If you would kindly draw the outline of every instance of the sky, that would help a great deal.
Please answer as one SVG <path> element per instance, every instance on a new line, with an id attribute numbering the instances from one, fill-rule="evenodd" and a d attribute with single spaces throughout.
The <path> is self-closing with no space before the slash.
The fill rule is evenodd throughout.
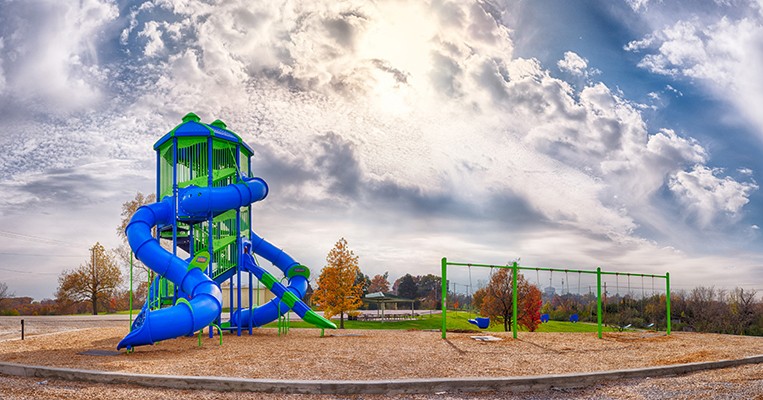
<path id="1" fill-rule="evenodd" d="M 18 297 L 53 298 L 61 272 L 84 263 L 94 242 L 115 248 L 122 202 L 155 190 L 155 155 L 151 145 L 193 111 L 206 122 L 221 119 L 254 149 L 253 171 L 271 186 L 268 198 L 254 206 L 254 230 L 318 273 L 335 242 L 344 236 L 366 275 L 439 274 L 442 256 L 452 261 L 503 265 L 517 259 L 525 266 L 611 270 L 670 275 L 673 290 L 688 290 L 699 285 L 763 290 L 763 240 L 760 233 L 763 199 L 758 182 L 763 160 L 763 2 L 747 0 L 654 1 L 650 0 L 533 1 L 459 0 L 313 1 L 78 0 L 74 1 L 0 0 L 0 277 Z M 467 280 L 464 268 L 449 271 L 454 282 Z"/>

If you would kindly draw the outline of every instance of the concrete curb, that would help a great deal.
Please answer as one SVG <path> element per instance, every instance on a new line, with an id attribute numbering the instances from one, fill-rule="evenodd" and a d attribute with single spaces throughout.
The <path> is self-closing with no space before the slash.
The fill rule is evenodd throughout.
<path id="1" fill-rule="evenodd" d="M 313 380 L 281 380 L 220 377 L 155 375 L 45 367 L 0 362 L 0 374 L 5 375 L 113 384 L 123 384 L 176 389 L 300 394 L 429 394 L 441 392 L 481 392 L 502 391 L 519 392 L 563 388 L 584 387 L 621 379 L 655 377 L 684 374 L 704 370 L 725 368 L 751 364 L 763 363 L 763 354 L 739 359 L 684 364 L 636 369 L 573 374 L 488 378 L 453 378 L 353 381 Z"/>

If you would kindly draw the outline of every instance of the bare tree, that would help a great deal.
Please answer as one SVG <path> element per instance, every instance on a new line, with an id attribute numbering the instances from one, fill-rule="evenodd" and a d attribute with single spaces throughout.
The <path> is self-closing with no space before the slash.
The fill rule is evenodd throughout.
<path id="1" fill-rule="evenodd" d="M 124 268 L 128 270 L 131 260 L 135 271 L 135 276 L 134 280 L 142 282 L 146 281 L 149 270 L 144 264 L 132 256 L 132 250 L 129 246 L 127 239 L 125 230 L 134 213 L 143 205 L 150 204 L 156 201 L 156 196 L 153 194 L 145 195 L 138 191 L 133 199 L 122 203 L 121 220 L 116 229 L 118 237 L 122 240 L 122 244 L 112 250 Z"/>
<path id="2" fill-rule="evenodd" d="M 144 205 L 156 202 L 156 196 L 153 194 L 145 195 L 141 192 L 137 192 L 134 199 L 126 202 L 122 204 L 122 210 L 121 214 L 122 218 L 120 224 L 117 228 L 117 234 L 123 241 L 127 240 L 125 230 L 130 220 L 137 209 Z"/>
<path id="3" fill-rule="evenodd" d="M 0 310 L 3 310 L 3 304 L 4 300 L 8 298 L 13 297 L 13 294 L 9 292 L 8 285 L 4 282 L 0 282 Z"/>
<path id="4" fill-rule="evenodd" d="M 755 300 L 757 292 L 753 290 L 746 291 L 742 288 L 737 288 L 728 295 L 730 316 L 729 316 L 732 327 L 732 333 L 740 335 L 746 334 L 755 321 L 757 304 Z"/>
<path id="5" fill-rule="evenodd" d="M 122 282 L 121 272 L 112 258 L 100 243 L 96 243 L 91 250 L 92 254 L 90 260 L 71 271 L 64 271 L 59 278 L 59 285 L 56 296 L 59 303 L 63 304 L 81 302 L 91 302 L 93 315 L 97 315 L 99 305 L 104 303 L 111 297 Z"/>
<path id="6" fill-rule="evenodd" d="M 727 304 L 724 301 L 726 295 L 726 291 L 708 287 L 701 286 L 692 289 L 687 300 L 686 309 L 687 322 L 697 331 L 706 332 L 726 332 L 730 330 L 727 316 L 728 316 Z"/>

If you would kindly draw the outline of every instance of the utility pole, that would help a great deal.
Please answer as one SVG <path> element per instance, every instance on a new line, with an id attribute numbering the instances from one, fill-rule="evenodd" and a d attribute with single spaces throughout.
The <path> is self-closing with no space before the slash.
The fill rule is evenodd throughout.
<path id="1" fill-rule="evenodd" d="M 93 311 L 94 315 L 97 315 L 97 303 L 98 277 L 96 261 L 96 256 L 95 252 L 96 248 L 96 244 L 91 248 L 92 266 L 91 264 L 92 272 L 92 280 L 91 284 L 93 307 Z"/>

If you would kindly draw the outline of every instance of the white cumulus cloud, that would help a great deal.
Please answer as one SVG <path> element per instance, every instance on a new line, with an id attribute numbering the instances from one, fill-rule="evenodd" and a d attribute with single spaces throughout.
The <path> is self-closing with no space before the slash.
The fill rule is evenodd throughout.
<path id="1" fill-rule="evenodd" d="M 697 218 L 701 227 L 707 227 L 719 217 L 725 215 L 736 217 L 741 211 L 743 206 L 749 202 L 748 195 L 759 187 L 753 183 L 740 183 L 728 177 L 719 177 L 720 170 L 698 165 L 688 171 L 681 171 L 670 178 L 669 189 L 678 196 L 681 202 L 689 208 L 691 214 Z"/>
<path id="2" fill-rule="evenodd" d="M 564 71 L 569 72 L 576 75 L 584 75 L 588 66 L 588 61 L 584 58 L 580 56 L 576 53 L 571 51 L 564 52 L 564 58 L 556 63 L 560 70 Z"/>
<path id="3" fill-rule="evenodd" d="M 759 110 L 763 109 L 763 85 L 757 66 L 763 64 L 763 15 L 759 4 L 751 3 L 746 8 L 742 8 L 741 17 L 723 16 L 719 18 L 705 17 L 693 17 L 681 19 L 666 27 L 658 29 L 639 40 L 633 41 L 626 45 L 624 49 L 645 54 L 638 65 L 652 72 L 698 83 L 715 96 L 727 102 L 736 108 L 742 116 L 756 126 L 758 131 L 763 132 L 763 114 Z"/>

